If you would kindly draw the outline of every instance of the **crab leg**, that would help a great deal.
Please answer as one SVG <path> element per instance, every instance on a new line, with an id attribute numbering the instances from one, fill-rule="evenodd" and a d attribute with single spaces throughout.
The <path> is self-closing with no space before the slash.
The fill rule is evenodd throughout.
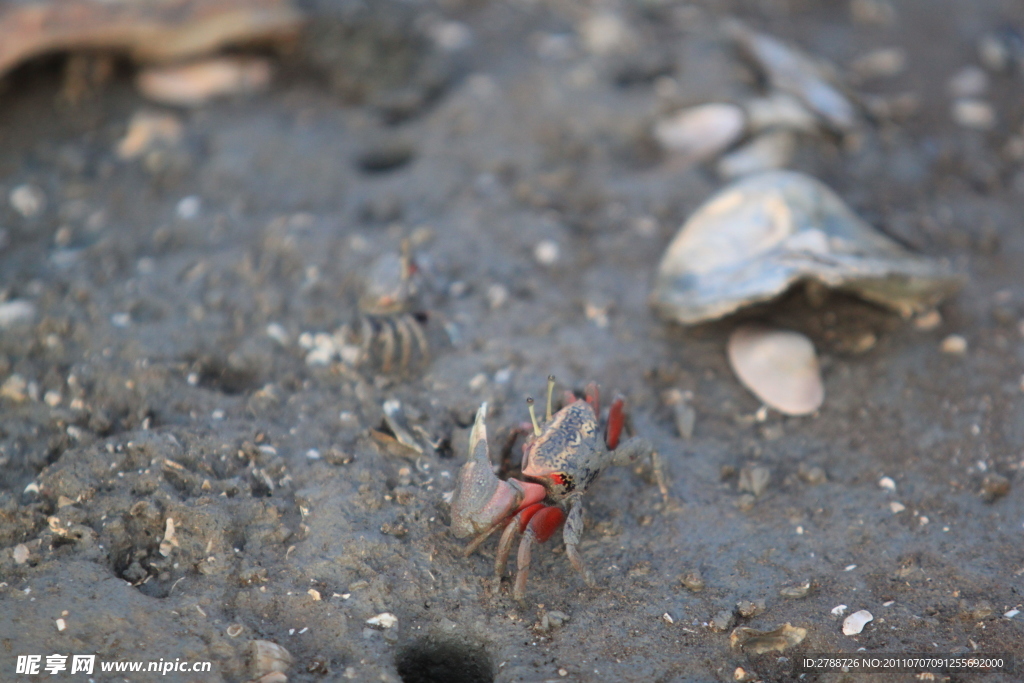
<path id="1" fill-rule="evenodd" d="M 588 586 L 593 587 L 595 583 L 592 573 L 586 568 L 578 551 L 578 547 L 584 526 L 584 508 L 578 499 L 573 501 L 563 531 L 563 538 L 568 558 L 575 568 L 581 575 Z"/>
<path id="2" fill-rule="evenodd" d="M 566 518 L 564 512 L 558 507 L 545 507 L 533 515 L 526 529 L 518 550 L 517 561 L 517 571 L 513 593 L 514 598 L 520 603 L 524 602 L 526 581 L 527 582 L 532 553 L 532 546 L 536 543 L 543 543 L 549 539 Z"/>

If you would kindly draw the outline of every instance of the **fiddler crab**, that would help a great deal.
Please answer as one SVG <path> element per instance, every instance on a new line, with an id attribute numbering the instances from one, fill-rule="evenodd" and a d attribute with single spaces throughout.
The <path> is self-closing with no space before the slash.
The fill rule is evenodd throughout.
<path id="1" fill-rule="evenodd" d="M 595 586 L 593 575 L 585 566 L 578 549 L 584 525 L 583 496 L 603 469 L 611 465 L 626 465 L 650 455 L 663 496 L 667 494 L 657 454 L 649 440 L 637 436 L 619 444 L 625 420 L 623 397 L 615 397 L 602 430 L 599 420 L 600 411 L 598 386 L 591 382 L 586 388 L 584 399 L 580 399 L 566 390 L 564 407 L 552 415 L 552 397 L 555 381 L 550 375 L 547 387 L 547 406 L 543 424 L 537 421 L 532 398 L 527 399 L 533 430 L 523 446 L 522 479 L 501 480 L 495 475 L 490 461 L 485 421 L 487 402 L 479 408 L 470 434 L 468 462 L 461 468 L 451 502 L 451 529 L 457 538 L 475 537 L 464 550 L 468 557 L 497 529 L 503 528 L 495 560 L 495 571 L 499 578 L 503 575 L 515 538 L 521 534 L 513 596 L 523 604 L 533 545 L 547 541 L 562 524 L 567 557 L 589 586 Z"/>

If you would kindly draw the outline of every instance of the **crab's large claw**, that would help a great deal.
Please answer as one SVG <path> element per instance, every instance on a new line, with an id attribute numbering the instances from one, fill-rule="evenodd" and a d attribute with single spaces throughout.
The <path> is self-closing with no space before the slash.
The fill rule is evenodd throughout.
<path id="1" fill-rule="evenodd" d="M 464 538 L 474 535 L 486 536 L 522 507 L 542 500 L 545 494 L 543 487 L 537 484 L 520 482 L 515 480 L 503 481 L 494 474 L 489 458 L 485 420 L 487 405 L 485 401 L 478 410 L 470 436 L 469 461 L 461 468 L 451 504 L 451 528 L 456 538 Z"/>

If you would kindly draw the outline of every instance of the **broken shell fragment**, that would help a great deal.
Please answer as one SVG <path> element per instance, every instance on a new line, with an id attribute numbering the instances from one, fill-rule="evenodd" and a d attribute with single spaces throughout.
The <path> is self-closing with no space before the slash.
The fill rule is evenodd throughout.
<path id="1" fill-rule="evenodd" d="M 750 175 L 729 185 L 704 203 L 685 223 L 667 249 L 657 272 L 651 304 L 662 317 L 689 325 L 722 317 L 743 307 L 775 298 L 797 282 L 808 281 L 851 292 L 907 316 L 933 308 L 936 303 L 958 290 L 965 280 L 948 266 L 911 253 L 855 215 L 834 192 L 814 178 L 797 172 L 778 170 Z"/>
<path id="2" fill-rule="evenodd" d="M 844 636 L 856 635 L 861 633 L 866 624 L 873 620 L 873 616 L 868 610 L 861 610 L 852 614 L 845 618 L 842 629 Z"/>
<path id="3" fill-rule="evenodd" d="M 728 20 L 724 26 L 724 31 L 736 44 L 742 53 L 762 70 L 773 88 L 791 94 L 816 113 L 831 128 L 840 132 L 847 132 L 854 128 L 857 122 L 856 112 L 849 100 L 832 81 L 835 68 L 774 37 L 751 30 L 737 20 Z"/>
<path id="4" fill-rule="evenodd" d="M 812 342 L 797 332 L 769 329 L 753 326 L 744 326 L 737 329 L 730 337 L 727 351 L 730 364 L 740 381 L 768 406 L 788 415 L 806 415 L 815 412 L 823 402 L 824 390 L 817 358 Z"/>
<path id="5" fill-rule="evenodd" d="M 160 103 L 179 106 L 199 106 L 216 97 L 257 92 L 266 89 L 270 82 L 271 70 L 269 61 L 260 58 L 218 57 L 183 65 L 149 67 L 140 72 L 137 78 L 137 86 L 143 95 L 149 99 Z"/>

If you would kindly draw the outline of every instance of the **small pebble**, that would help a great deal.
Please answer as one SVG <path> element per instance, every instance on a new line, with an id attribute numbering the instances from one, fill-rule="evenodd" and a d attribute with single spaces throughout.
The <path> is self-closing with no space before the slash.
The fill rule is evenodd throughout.
<path id="1" fill-rule="evenodd" d="M 716 167 L 718 173 L 727 180 L 767 170 L 783 168 L 789 164 L 796 149 L 797 143 L 794 133 L 786 130 L 775 130 L 762 134 L 721 158 Z"/>
<path id="2" fill-rule="evenodd" d="M 509 298 L 509 291 L 504 285 L 496 283 L 488 287 L 486 294 L 488 305 L 491 310 L 497 310 L 503 307 L 507 302 Z"/>
<path id="3" fill-rule="evenodd" d="M 5 329 L 18 325 L 31 322 L 36 316 L 36 306 L 30 301 L 22 299 L 14 299 L 0 304 L 0 329 Z"/>
<path id="4" fill-rule="evenodd" d="M 802 462 L 798 468 L 798 476 L 810 485 L 818 485 L 827 482 L 827 476 L 823 468 L 819 466 L 809 466 Z"/>
<path id="5" fill-rule="evenodd" d="M 970 98 L 963 98 L 954 101 L 951 112 L 954 122 L 963 127 L 979 130 L 987 130 L 993 128 L 996 122 L 996 116 L 995 111 L 991 104 L 982 100 Z"/>
<path id="6" fill-rule="evenodd" d="M 769 96 L 749 100 L 744 104 L 747 115 L 748 125 L 752 131 L 757 132 L 773 129 L 789 130 L 797 132 L 810 133 L 815 133 L 819 129 L 817 117 L 794 97 L 786 93 L 774 90 Z"/>
<path id="7" fill-rule="evenodd" d="M 582 23 L 579 29 L 583 44 L 589 52 L 598 55 L 607 55 L 622 51 L 633 42 L 633 33 L 627 23 L 616 13 L 609 11 L 599 11 L 592 14 Z"/>
<path id="8" fill-rule="evenodd" d="M 681 581 L 684 587 L 693 592 L 699 592 L 703 590 L 705 586 L 705 583 L 701 573 L 699 570 L 691 570 L 681 577 Z"/>
<path id="9" fill-rule="evenodd" d="M 544 266 L 551 266 L 558 262 L 560 258 L 560 248 L 558 243 L 553 240 L 543 240 L 534 247 L 534 257 L 537 262 Z"/>
<path id="10" fill-rule="evenodd" d="M 961 617 L 967 620 L 978 622 L 989 619 L 994 615 L 995 610 L 991 602 L 985 600 L 981 600 L 971 606 L 965 606 L 965 603 L 961 602 Z"/>
<path id="11" fill-rule="evenodd" d="M 848 636 L 860 634 L 863 630 L 866 624 L 873 620 L 873 616 L 868 610 L 861 610 L 850 615 L 844 620 L 842 630 L 843 634 Z"/>
<path id="12" fill-rule="evenodd" d="M 753 618 L 763 613 L 766 608 L 766 599 L 759 599 L 755 601 L 742 600 L 737 603 L 737 611 L 740 616 L 746 618 Z"/>
<path id="13" fill-rule="evenodd" d="M 9 399 L 14 402 L 23 402 L 27 399 L 28 381 L 22 376 L 16 373 L 9 376 L 0 387 L 0 397 Z"/>
<path id="14" fill-rule="evenodd" d="M 9 193 L 9 201 L 11 206 L 21 215 L 26 218 L 31 218 L 37 216 L 45 208 L 46 198 L 42 190 L 36 186 L 28 184 L 24 184 L 16 187 Z"/>
<path id="15" fill-rule="evenodd" d="M 936 310 L 932 310 L 915 317 L 913 323 L 916 330 L 923 331 L 930 331 L 939 327 L 942 322 L 942 315 Z"/>
<path id="16" fill-rule="evenodd" d="M 940 345 L 940 352 L 952 355 L 961 355 L 965 354 L 968 348 L 968 342 L 962 335 L 952 334 L 943 339 Z"/>
<path id="17" fill-rule="evenodd" d="M 306 593 L 311 596 L 314 601 L 321 601 L 321 596 L 320 592 L 315 589 L 310 588 Z"/>
<path id="18" fill-rule="evenodd" d="M 769 468 L 763 466 L 741 467 L 738 484 L 739 490 L 752 493 L 755 497 L 760 497 L 767 488 L 771 478 L 771 473 Z"/>
<path id="19" fill-rule="evenodd" d="M 893 479 L 887 476 L 885 476 L 878 481 L 878 485 L 882 488 L 888 491 L 895 492 L 896 488 L 896 485 Z"/>
<path id="20" fill-rule="evenodd" d="M 143 110 L 135 113 L 130 121 L 124 138 L 118 143 L 116 151 L 118 157 L 123 160 L 129 160 L 137 158 L 153 148 L 160 146 L 172 146 L 181 140 L 183 133 L 183 124 L 176 116 L 166 113 Z"/>
<path id="21" fill-rule="evenodd" d="M 269 323 L 266 328 L 266 335 L 282 346 L 288 346 L 291 341 L 290 336 L 284 326 L 278 323 Z"/>
<path id="22" fill-rule="evenodd" d="M 981 97 L 989 87 L 989 78 L 985 71 L 976 66 L 966 66 L 955 72 L 950 78 L 947 84 L 947 91 L 953 99 Z"/>
<path id="23" fill-rule="evenodd" d="M 889 508 L 893 514 L 898 514 L 906 509 L 905 505 L 894 501 L 889 503 Z"/>
<path id="24" fill-rule="evenodd" d="M 1007 495 L 1010 490 L 1010 480 L 1006 477 L 994 472 L 989 472 L 985 476 L 982 482 L 980 494 L 984 501 L 991 503 Z"/>
<path id="25" fill-rule="evenodd" d="M 875 49 L 855 59 L 850 66 L 851 71 L 861 80 L 866 80 L 895 77 L 906 69 L 907 55 L 903 49 L 896 47 Z"/>
<path id="26" fill-rule="evenodd" d="M 1004 618 L 1011 619 L 1015 617 L 1020 614 L 1020 610 L 1016 609 L 1011 609 L 1003 614 Z"/>
<path id="27" fill-rule="evenodd" d="M 13 558 L 16 564 L 20 565 L 26 563 L 30 556 L 30 552 L 28 548 L 25 544 L 17 544 L 12 551 Z"/>
<path id="28" fill-rule="evenodd" d="M 856 23 L 872 26 L 888 27 L 893 25 L 897 19 L 895 10 L 888 0 L 851 0 L 850 5 L 851 16 Z"/>
<path id="29" fill-rule="evenodd" d="M 44 403 L 51 407 L 56 407 L 60 405 L 63 399 L 62 395 L 59 391 L 51 390 L 47 390 L 43 397 Z"/>
<path id="30" fill-rule="evenodd" d="M 720 103 L 710 103 L 685 109 L 655 123 L 653 134 L 658 143 L 667 150 L 680 155 L 689 161 L 698 162 L 713 158 L 736 142 L 742 136 L 746 123 L 744 110 L 737 105 Z"/>
<path id="31" fill-rule="evenodd" d="M 674 620 L 667 612 L 662 615 L 662 619 L 665 623 L 670 624 L 674 624 Z"/>
<path id="32" fill-rule="evenodd" d="M 838 617 L 843 615 L 846 611 L 848 607 L 844 604 L 840 604 L 833 608 L 832 607 L 831 614 L 834 616 Z"/>
<path id="33" fill-rule="evenodd" d="M 191 220 L 198 217 L 201 209 L 201 199 L 197 196 L 191 195 L 183 198 L 176 204 L 176 213 L 178 217 L 184 220 Z"/>
<path id="34" fill-rule="evenodd" d="M 735 624 L 735 616 L 733 610 L 727 609 L 723 609 L 716 613 L 710 622 L 711 629 L 717 632 L 725 632 Z"/>
<path id="35" fill-rule="evenodd" d="M 56 622 L 56 627 L 59 632 L 63 632 L 67 627 L 66 622 L 63 618 L 57 618 L 55 624 Z"/>

